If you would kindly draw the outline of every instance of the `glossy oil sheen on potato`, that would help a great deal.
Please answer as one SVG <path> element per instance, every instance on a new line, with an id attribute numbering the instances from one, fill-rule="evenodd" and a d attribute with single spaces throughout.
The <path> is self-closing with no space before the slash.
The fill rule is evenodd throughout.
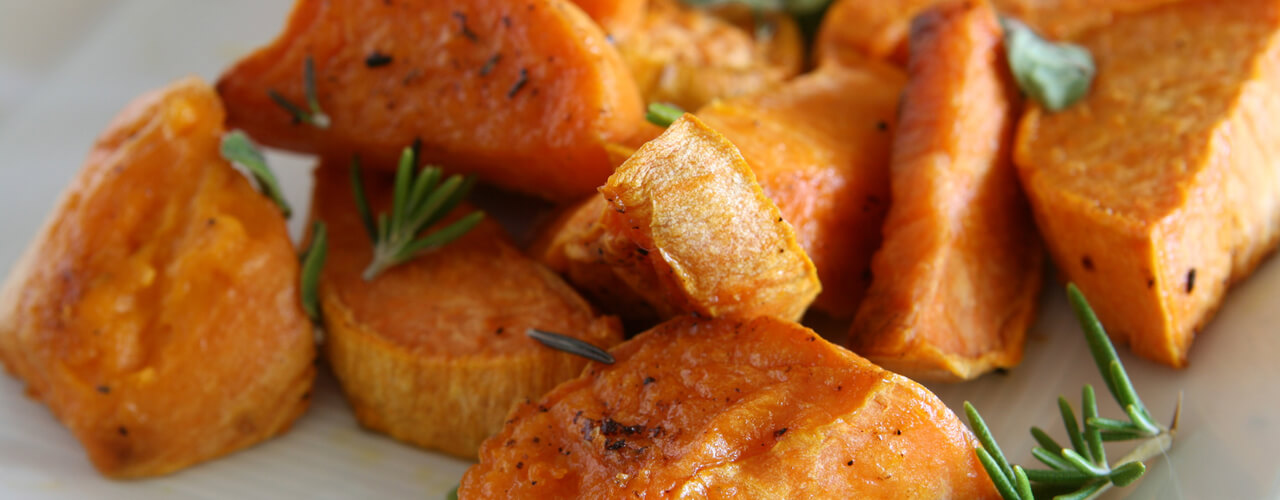
<path id="1" fill-rule="evenodd" d="M 513 411 L 503 429 L 482 446 L 479 464 L 467 471 L 459 490 L 459 498 L 743 498 L 974 499 L 999 498 L 973 452 L 976 441 L 950 410 L 921 385 L 882 369 L 796 324 L 766 317 L 748 321 L 706 320 L 682 317 L 667 322 L 611 350 L 618 363 L 608 366 L 593 364 L 581 377 L 562 384 L 537 403 L 523 404 Z"/>
<path id="2" fill-rule="evenodd" d="M 1269 0 L 1205 1 L 1173 4 L 1116 20 L 1075 40 L 1093 52 L 1098 71 L 1090 94 L 1072 107 L 1053 115 L 1036 108 L 1028 111 L 1020 127 L 1015 157 L 1039 224 L 1059 269 L 1082 288 L 1115 341 L 1129 344 L 1137 354 L 1174 366 L 1184 366 L 1193 336 L 1211 318 L 1230 284 L 1245 277 L 1276 244 L 1280 232 L 1280 132 L 1273 122 L 1280 112 L 1280 4 Z"/>
<path id="3" fill-rule="evenodd" d="M 883 228 L 885 240 L 872 262 L 873 281 L 852 325 L 849 348 L 883 366 L 916 379 L 969 379 L 997 368 L 1013 367 L 1021 360 L 1026 331 L 1032 321 L 1042 279 L 1043 251 L 1010 156 L 1019 98 L 1003 57 L 1002 33 L 994 11 L 986 2 L 973 1 L 937 6 L 916 18 L 911 35 L 913 51 L 893 153 L 892 176 L 892 203 Z"/>
<path id="4" fill-rule="evenodd" d="M 229 122 L 269 146 L 337 156 L 359 154 L 372 165 L 394 166 L 400 149 L 419 140 L 423 157 L 454 172 L 473 173 L 492 185 L 567 202 L 591 193 L 612 171 L 604 146 L 608 142 L 631 143 L 634 134 L 657 135 L 643 119 L 643 102 L 623 61 L 601 31 L 580 9 L 565 0 L 472 0 L 457 2 L 402 0 L 384 3 L 353 0 L 301 0 L 295 7 L 286 28 L 276 41 L 236 64 L 223 75 L 217 86 L 229 109 Z M 327 130 L 292 121 L 291 115 L 267 96 L 270 89 L 303 106 L 304 61 L 309 55 L 314 61 L 318 102 L 333 122 Z"/>
<path id="5" fill-rule="evenodd" d="M 622 340 L 618 319 L 600 315 L 556 275 L 520 252 L 493 220 L 485 220 L 462 238 L 365 281 L 360 274 L 371 259 L 372 247 L 355 208 L 346 162 L 336 161 L 321 166 L 316 172 L 314 216 L 325 221 L 329 229 L 329 253 L 319 289 L 328 332 L 324 350 L 361 424 L 404 441 L 464 457 L 474 457 L 481 440 L 498 430 L 503 418 L 515 402 L 539 397 L 560 382 L 579 374 L 586 360 L 544 347 L 525 335 L 530 327 L 573 336 L 606 348 Z M 390 207 L 391 182 L 377 172 L 369 172 L 365 182 L 374 212 Z M 442 224 L 472 210 L 464 204 Z"/>
<path id="6" fill-rule="evenodd" d="M 644 145 L 599 188 L 605 202 L 597 223 L 586 230 L 567 250 L 572 261 L 578 262 L 588 270 L 607 269 L 613 276 L 590 278 L 596 283 L 624 283 L 607 291 L 622 303 L 641 303 L 649 306 L 642 311 L 621 311 L 626 317 L 644 317 L 651 313 L 662 319 L 689 312 L 708 317 L 750 317 L 769 315 L 787 319 L 798 319 L 821 289 L 813 263 L 798 244 L 794 230 L 764 193 L 737 149 L 725 138 L 688 113 L 670 126 L 662 136 Z"/>
<path id="7" fill-rule="evenodd" d="M 243 448 L 282 432 L 306 409 L 313 379 L 315 351 L 311 324 L 302 311 L 298 295 L 298 262 L 278 208 L 219 156 L 224 112 L 212 88 L 193 77 L 141 97 L 128 106 L 99 138 L 84 167 L 67 190 L 48 223 L 10 275 L 0 296 L 0 361 L 73 432 L 100 473 L 113 477 L 158 476 Z"/>
<path id="8" fill-rule="evenodd" d="M 870 283 L 870 258 L 880 244 L 881 225 L 889 204 L 889 159 L 900 94 L 906 79 L 904 73 L 888 65 L 869 63 L 856 67 L 831 64 L 761 94 L 715 102 L 697 111 L 697 116 L 728 139 L 740 150 L 766 194 L 778 207 L 785 220 L 794 227 L 799 242 L 814 263 L 823 287 L 813 306 L 835 316 L 852 316 Z"/>

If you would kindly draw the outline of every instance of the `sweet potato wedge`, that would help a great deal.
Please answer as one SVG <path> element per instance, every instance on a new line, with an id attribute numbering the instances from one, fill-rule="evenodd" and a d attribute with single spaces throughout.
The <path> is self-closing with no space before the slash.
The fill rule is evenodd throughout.
<path id="1" fill-rule="evenodd" d="M 571 0 L 603 28 L 607 36 L 614 40 L 624 39 L 643 22 L 649 0 Z"/>
<path id="2" fill-rule="evenodd" d="M 991 4 L 980 0 L 940 4 L 917 17 L 911 29 L 912 52 L 897 136 L 894 143 L 891 180 L 893 201 L 884 225 L 884 243 L 872 259 L 872 283 L 858 311 L 849 338 L 849 348 L 884 367 L 916 379 L 967 380 L 994 369 L 1014 366 L 1021 360 L 1026 331 L 1032 321 L 1042 280 L 1044 253 L 1011 159 L 1011 147 L 1019 104 L 1016 90 L 1003 57 L 1002 32 Z"/>
<path id="3" fill-rule="evenodd" d="M 643 22 L 627 36 L 618 39 L 618 48 L 636 80 L 641 92 L 649 102 L 666 102 L 688 109 L 695 109 L 714 99 L 756 93 L 777 85 L 799 73 L 804 65 L 804 40 L 794 20 L 784 15 L 769 15 L 763 19 L 743 15 L 741 25 L 703 10 L 683 6 L 679 0 L 650 0 Z M 757 21 L 770 23 L 771 30 L 746 29 L 743 25 L 750 25 Z M 761 37 L 756 33 L 769 33 Z"/>
<path id="4" fill-rule="evenodd" d="M 814 49 L 818 62 L 839 61 L 851 56 L 887 60 L 903 65 L 907 63 L 910 25 L 913 18 L 927 9 L 948 0 L 837 0 L 830 8 L 823 20 Z M 1043 34 L 1052 38 L 1068 38 L 1089 28 L 1106 24 L 1119 14 L 1139 11 L 1180 0 L 991 0 L 1001 13 L 1017 17 Z"/>
<path id="5" fill-rule="evenodd" d="M 571 280 L 600 304 L 635 306 L 614 311 L 628 319 L 663 319 L 688 312 L 708 317 L 751 317 L 766 315 L 795 320 L 799 318 L 821 289 L 813 264 L 798 243 L 793 229 L 763 192 L 735 146 L 691 114 L 684 115 L 660 137 L 644 145 L 599 188 L 605 202 L 596 224 L 579 227 L 580 236 L 565 247 Z M 577 278 L 579 272 L 589 276 L 585 281 Z"/>
<path id="6" fill-rule="evenodd" d="M 283 432 L 306 408 L 314 374 L 315 350 L 311 324 L 301 308 L 298 292 L 298 262 L 279 209 L 219 156 L 224 112 L 212 87 L 192 77 L 143 96 L 131 103 L 98 139 L 84 167 L 63 196 L 48 223 L 9 276 L 0 295 L 0 359 L 10 372 L 26 382 L 29 395 L 47 404 L 85 448 L 92 463 L 103 475 L 120 478 L 161 475 L 238 450 Z"/>
<path id="7" fill-rule="evenodd" d="M 330 233 L 328 257 L 320 283 L 320 301 L 328 331 L 324 350 L 361 425 L 410 443 L 464 457 L 474 457 L 481 441 L 501 428 L 502 420 L 515 402 L 539 397 L 557 384 L 579 374 L 586 360 L 547 348 L 525 336 L 530 327 L 573 336 L 606 348 L 622 340 L 618 318 L 601 316 L 556 275 L 519 252 L 495 221 L 486 220 L 460 239 L 366 281 L 360 274 L 371 258 L 372 248 L 356 209 L 345 162 L 334 161 L 316 169 L 313 216 L 326 222 Z M 364 180 L 374 211 L 385 211 L 390 204 L 391 182 L 371 171 Z M 470 210 L 460 207 L 455 217 Z"/>
<path id="8" fill-rule="evenodd" d="M 482 445 L 479 464 L 466 471 L 459 490 L 459 498 L 582 498 L 605 499 L 687 497 L 716 498 L 999 498 L 973 451 L 976 440 L 945 405 L 920 384 L 884 370 L 796 324 L 769 317 L 744 321 L 677 317 L 613 349 L 614 365 L 593 364 L 581 377 L 562 384 L 537 403 L 524 403 L 514 410 L 502 430 Z"/>
<path id="9" fill-rule="evenodd" d="M 852 317 L 870 281 L 870 258 L 879 246 L 881 226 L 889 204 L 889 158 L 901 90 L 906 76 L 891 66 L 872 63 L 855 68 L 829 64 L 771 91 L 746 97 L 715 102 L 697 111 L 697 116 L 737 146 L 755 174 L 764 192 L 778 207 L 785 220 L 794 226 L 799 242 L 814 263 L 824 289 L 813 306 L 836 316 Z"/>
<path id="10" fill-rule="evenodd" d="M 1185 1 L 1115 19 L 1109 26 L 1085 33 L 1075 41 L 1092 50 L 1098 75 L 1087 98 L 1056 114 L 1030 108 L 1022 120 L 1014 155 L 1039 225 L 1059 269 L 1087 295 L 1115 341 L 1129 344 L 1138 355 L 1177 367 L 1185 366 L 1193 336 L 1209 321 L 1231 283 L 1244 278 L 1277 243 L 1280 228 L 1280 130 L 1273 122 L 1280 112 L 1280 5 L 1271 0 Z"/>
<path id="11" fill-rule="evenodd" d="M 423 158 L 454 172 L 475 173 L 484 181 L 508 189 L 566 202 L 591 194 L 612 171 L 604 146 L 607 142 L 638 143 L 658 133 L 643 120 L 643 102 L 624 63 L 596 24 L 568 0 L 472 0 L 461 2 L 415 0 L 375 3 L 352 0 L 299 0 L 280 38 L 236 64 L 223 75 L 217 86 L 229 109 L 229 123 L 270 146 L 337 157 L 359 154 L 372 165 L 393 165 L 403 145 L 421 141 Z M 304 65 L 309 56 L 314 62 L 318 102 L 332 121 L 327 130 L 293 121 L 292 115 L 268 96 L 273 90 L 297 105 L 304 103 Z"/>

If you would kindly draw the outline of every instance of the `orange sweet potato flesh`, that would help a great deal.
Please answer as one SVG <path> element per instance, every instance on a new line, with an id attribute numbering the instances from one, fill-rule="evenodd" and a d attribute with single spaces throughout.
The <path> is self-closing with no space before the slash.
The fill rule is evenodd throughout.
<path id="1" fill-rule="evenodd" d="M 1039 225 L 1059 269 L 1085 293 L 1113 339 L 1128 344 L 1138 355 L 1177 367 L 1185 366 L 1193 336 L 1208 322 L 1231 284 L 1245 277 L 1276 244 L 1280 229 L 1280 136 L 1273 121 L 1280 115 L 1280 7 L 1273 1 L 1251 0 L 1234 2 L 1188 1 L 1117 19 L 1109 26 L 1084 34 L 1075 41 L 1092 50 L 1099 74 L 1086 98 L 1058 114 L 1030 108 L 1021 123 L 1015 156 Z"/>
<path id="2" fill-rule="evenodd" d="M 615 40 L 625 38 L 638 26 L 643 22 L 649 0 L 571 0 L 603 29 L 607 36 Z"/>
<path id="3" fill-rule="evenodd" d="M 835 316 L 852 317 L 870 281 L 870 258 L 879 246 L 882 221 L 889 205 L 889 160 L 899 98 L 906 77 L 902 72 L 888 65 L 868 64 L 857 67 L 830 64 L 789 82 L 774 90 L 757 95 L 715 102 L 697 111 L 697 116 L 737 146 L 755 174 L 764 192 L 778 207 L 785 220 L 794 227 L 801 245 L 814 263 L 823 287 L 813 306 Z"/>
<path id="4" fill-rule="evenodd" d="M 873 282 L 856 315 L 849 339 L 850 348 L 880 365 L 916 379 L 956 380 L 973 378 L 993 369 L 1014 366 L 1021 360 L 1026 331 L 1032 320 L 1042 277 L 1044 254 L 1010 156 L 1017 110 L 1017 94 L 1003 58 L 1002 35 L 994 10 L 985 2 L 969 1 L 939 5 L 918 17 L 912 27 L 913 50 L 894 149 L 891 179 L 893 201 L 884 225 L 884 243 L 872 261 Z"/>
<path id="5" fill-rule="evenodd" d="M 300 0 L 280 38 L 236 64 L 223 75 L 217 86 L 228 107 L 230 126 L 243 129 L 265 145 L 344 158 L 356 153 L 372 165 L 394 166 L 401 148 L 420 140 L 422 157 L 453 172 L 472 173 L 497 186 L 554 200 L 570 201 L 590 194 L 612 171 L 604 146 L 605 142 L 634 143 L 657 134 L 643 119 L 643 103 L 628 70 L 599 27 L 577 7 L 564 0 L 438 2 L 430 0 L 399 0 L 382 4 L 352 0 Z M 304 60 L 313 57 L 319 104 L 332 121 L 328 130 L 292 121 L 291 115 L 269 98 L 272 89 L 295 103 L 304 103 Z M 370 56 L 384 54 L 391 61 L 371 68 Z"/>
<path id="6" fill-rule="evenodd" d="M 622 341 L 621 327 L 616 317 L 600 316 L 560 278 L 519 251 L 497 223 L 488 219 L 458 240 L 366 281 L 360 275 L 370 260 L 372 248 L 356 210 L 345 160 L 320 165 L 315 174 L 313 216 L 326 222 L 330 235 L 328 257 L 320 284 L 321 304 L 327 327 L 326 354 L 361 424 L 409 443 L 465 457 L 475 457 L 480 442 L 500 428 L 503 418 L 516 402 L 539 397 L 559 383 L 580 373 L 586 360 L 544 347 L 525 335 L 530 327 L 576 337 L 606 348 Z M 373 171 L 364 180 L 374 212 L 390 207 L 391 182 Z M 463 206 L 450 216 L 455 218 L 471 210 Z"/>
<path id="7" fill-rule="evenodd" d="M 670 103 L 691 111 L 715 99 L 752 94 L 767 90 L 798 74 L 804 66 L 804 40 L 794 20 L 784 15 L 768 15 L 762 20 L 774 27 L 768 36 L 758 36 L 750 26 L 759 18 L 726 12 L 726 17 L 719 17 L 704 10 L 683 6 L 679 0 L 650 0 L 642 21 L 631 33 L 618 39 L 618 48 L 647 101 Z"/>
<path id="8" fill-rule="evenodd" d="M 107 127 L 46 225 L 9 276 L 0 297 L 0 359 L 10 372 L 26 382 L 29 395 L 47 404 L 85 448 L 94 466 L 105 476 L 124 478 L 162 475 L 251 445 L 285 431 L 307 406 L 314 373 L 315 351 L 311 326 L 298 299 L 298 261 L 279 210 L 218 154 L 224 114 L 213 88 L 192 77 L 136 99 Z"/>
<path id="9" fill-rule="evenodd" d="M 656 317 L 662 319 L 689 312 L 708 317 L 752 317 L 765 315 L 798 320 L 821 289 L 815 268 L 797 241 L 794 230 L 763 192 L 750 169 L 734 145 L 692 115 L 687 114 L 672 124 L 662 136 L 645 144 L 599 188 L 606 203 L 597 222 L 572 244 L 578 248 L 568 249 L 570 258 L 592 269 L 607 267 L 613 276 L 592 276 L 596 283 L 624 283 L 607 291 L 616 303 L 643 303 L 647 308 L 617 311 L 628 318 Z"/>
<path id="10" fill-rule="evenodd" d="M 688 497 L 705 498 L 999 498 L 973 452 L 976 440 L 945 405 L 920 384 L 884 370 L 796 324 L 769 317 L 745 321 L 680 317 L 662 324 L 611 350 L 617 362 L 610 366 L 594 364 L 580 377 L 563 384 L 536 403 L 524 403 L 514 410 L 502 430 L 483 444 L 479 464 L 466 471 L 459 489 L 459 498 L 584 498 L 603 499 Z"/>
<path id="11" fill-rule="evenodd" d="M 840 61 L 854 55 L 886 60 L 905 65 L 908 59 L 909 50 L 908 45 L 911 20 L 925 10 L 947 0 L 836 0 L 829 9 L 823 21 L 814 49 L 818 61 Z M 1091 27 L 1107 24 L 1116 16 L 1128 12 L 1135 12 L 1179 0 L 993 0 L 994 5 L 1004 14 L 1017 17 L 1043 34 L 1052 38 L 1068 38 Z"/>

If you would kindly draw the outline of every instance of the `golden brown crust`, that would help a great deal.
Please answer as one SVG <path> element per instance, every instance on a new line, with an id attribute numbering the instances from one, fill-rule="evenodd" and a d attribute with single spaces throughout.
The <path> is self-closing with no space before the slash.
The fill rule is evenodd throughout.
<path id="1" fill-rule="evenodd" d="M 0 299 L 0 357 L 10 372 L 27 382 L 29 395 L 44 402 L 82 443 L 95 467 L 104 475 L 123 478 L 161 475 L 243 448 L 282 432 L 305 410 L 314 373 L 312 328 L 298 301 L 298 262 L 278 208 L 219 156 L 224 113 L 212 88 L 193 77 L 138 98 L 115 119 L 101 137 L 45 227 L 8 279 Z"/>

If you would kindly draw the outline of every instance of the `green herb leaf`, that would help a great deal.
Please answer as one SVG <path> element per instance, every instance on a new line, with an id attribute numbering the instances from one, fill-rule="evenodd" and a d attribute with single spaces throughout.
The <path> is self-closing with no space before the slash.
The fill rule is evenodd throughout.
<path id="1" fill-rule="evenodd" d="M 1008 64 L 1019 88 L 1026 94 L 1051 111 L 1062 110 L 1079 100 L 1088 92 L 1096 71 L 1091 54 L 1084 48 L 1074 44 L 1050 42 L 1042 38 L 1029 27 L 1014 18 L 1002 17 L 1001 21 L 1005 31 L 1004 40 Z"/>
<path id="2" fill-rule="evenodd" d="M 454 175 L 437 185 L 436 181 L 442 175 L 438 167 L 426 167 L 415 175 L 416 156 L 412 148 L 406 148 L 402 154 L 393 189 L 392 209 L 390 214 L 380 213 L 375 220 L 364 189 L 363 176 L 359 162 L 353 160 L 350 172 L 357 209 L 374 244 L 373 259 L 363 273 L 364 280 L 371 280 L 387 269 L 412 259 L 425 252 L 444 245 L 464 235 L 483 220 L 483 212 L 473 212 L 444 227 L 419 238 L 419 234 L 440 221 L 462 202 L 474 184 L 474 179 Z"/>
<path id="3" fill-rule="evenodd" d="M 445 496 L 445 500 L 458 500 L 458 492 L 460 485 L 451 489 Z"/>
<path id="4" fill-rule="evenodd" d="M 305 98 L 309 109 L 305 109 L 301 106 L 294 103 L 273 89 L 268 89 L 268 96 L 275 102 L 289 113 L 297 123 L 306 123 L 321 129 L 327 129 L 330 125 L 330 118 L 324 113 L 319 104 L 316 87 L 316 81 L 313 58 L 308 54 L 304 62 L 303 82 Z"/>
<path id="5" fill-rule="evenodd" d="M 650 103 L 646 115 L 646 120 L 660 127 L 668 127 L 683 115 L 684 111 L 677 106 L 661 103 Z"/>
<path id="6" fill-rule="evenodd" d="M 996 488 L 1004 500 L 1022 500 L 1020 495 L 1010 480 L 1004 473 L 1001 466 L 985 448 L 978 447 L 976 451 L 980 461 L 984 467 Z"/>
<path id="7" fill-rule="evenodd" d="M 253 144 L 245 133 L 239 130 L 234 130 L 223 135 L 220 146 L 221 155 L 227 160 L 244 166 L 250 173 L 260 190 L 277 204 L 287 219 L 291 214 L 291 209 L 274 174 L 268 166 L 263 155 Z"/>
<path id="8" fill-rule="evenodd" d="M 1142 462 L 1129 462 L 1115 469 L 1110 473 L 1109 478 L 1114 485 L 1124 487 L 1140 478 L 1145 473 L 1146 467 Z"/>
<path id="9" fill-rule="evenodd" d="M 612 364 L 616 361 L 611 354 L 599 347 L 579 339 L 556 333 L 531 328 L 527 330 L 526 335 L 551 348 L 579 356 L 605 364 Z"/>
<path id="10" fill-rule="evenodd" d="M 314 323 L 321 323 L 321 318 L 318 295 L 318 283 L 323 266 L 327 256 L 327 232 L 326 225 L 321 221 L 317 220 L 313 224 L 310 244 L 302 256 L 301 279 L 301 296 L 303 308 Z"/>
<path id="11" fill-rule="evenodd" d="M 1069 470 L 1053 470 L 1031 469 L 1025 471 L 1026 476 L 1032 481 L 1046 485 L 1078 487 L 1096 478 L 1095 477 L 1081 472 L 1073 468 Z"/>

